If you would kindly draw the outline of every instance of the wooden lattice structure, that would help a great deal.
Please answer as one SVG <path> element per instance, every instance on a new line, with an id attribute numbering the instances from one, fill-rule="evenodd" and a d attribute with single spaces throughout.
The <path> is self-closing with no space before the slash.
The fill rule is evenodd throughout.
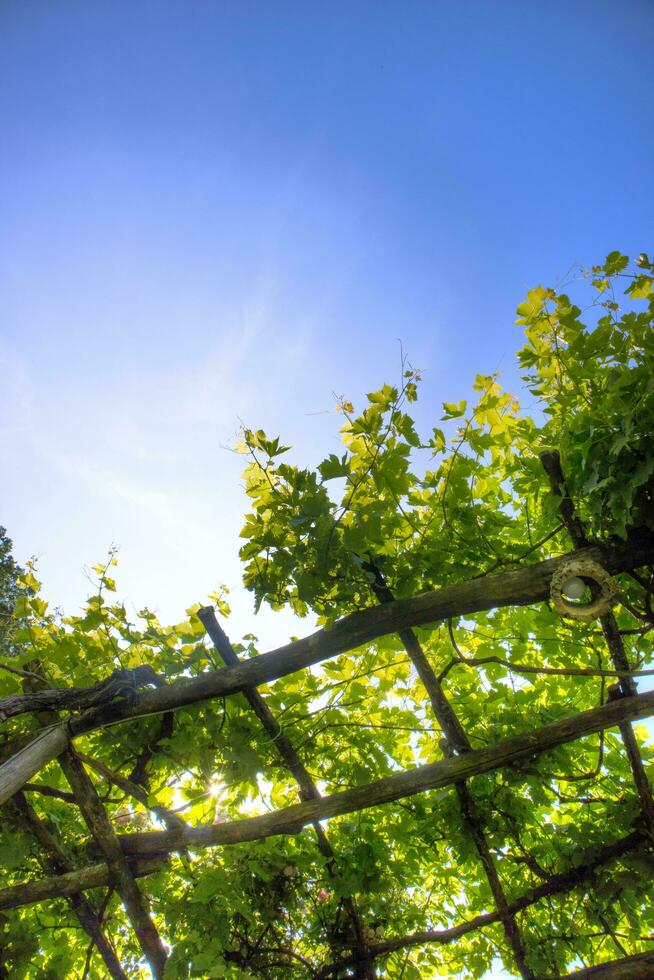
<path id="1" fill-rule="evenodd" d="M 42 727 L 38 734 L 11 738 L 1 746 L 0 802 L 16 809 L 38 842 L 51 876 L 0 889 L 0 910 L 62 897 L 68 901 L 112 977 L 127 976 L 106 934 L 101 913 L 85 895 L 86 890 L 109 885 L 117 892 L 154 977 L 165 977 L 167 952 L 137 880 L 160 868 L 169 854 L 298 833 L 310 826 L 331 874 L 339 875 L 335 853 L 323 820 L 414 796 L 430 789 L 454 786 L 462 819 L 486 875 L 494 906 L 485 913 L 453 923 L 449 928 L 380 939 L 364 927 L 354 898 L 345 902 L 351 926 L 349 947 L 311 974 L 323 978 L 383 976 L 383 958 L 395 950 L 423 944 L 445 944 L 499 922 L 513 954 L 517 974 L 531 978 L 520 921 L 537 902 L 594 882 L 603 868 L 627 853 L 650 853 L 654 843 L 654 801 L 631 722 L 654 714 L 654 692 L 637 694 L 634 671 L 627 658 L 613 612 L 604 610 L 599 619 L 613 668 L 602 672 L 614 682 L 607 703 L 480 749 L 474 749 L 414 630 L 418 627 L 505 606 L 535 604 L 548 600 L 553 576 L 572 559 L 597 563 L 609 576 L 630 572 L 654 562 L 654 536 L 644 529 L 632 532 L 626 541 L 590 545 L 563 487 L 557 454 L 544 454 L 542 460 L 560 503 L 561 517 L 573 546 L 567 555 L 487 575 L 396 601 L 379 572 L 372 587 L 379 604 L 340 620 L 332 627 L 241 663 L 210 606 L 198 614 L 225 667 L 161 685 L 145 668 L 114 676 L 91 689 L 29 690 L 0 704 L 4 721 L 23 712 L 36 712 Z M 258 690 L 259 686 L 352 650 L 387 634 L 397 633 L 424 687 L 442 737 L 443 760 L 323 797 L 293 743 Z M 616 726 L 619 730 L 641 808 L 641 820 L 629 835 L 613 840 L 607 827 L 606 842 L 586 863 L 577 863 L 516 898 L 508 898 L 467 780 L 474 776 L 517 764 L 555 747 Z M 75 739 L 87 733 L 146 716 L 160 715 L 165 723 L 179 707 L 242 692 L 297 784 L 301 803 L 267 814 L 231 822 L 194 826 L 151 800 L 141 784 L 113 773 L 101 762 L 76 752 Z M 72 867 L 61 846 L 30 803 L 25 789 L 34 775 L 57 758 L 70 786 L 70 799 L 80 808 L 94 844 L 97 860 L 82 867 Z M 88 771 L 92 770 L 113 782 L 131 798 L 151 809 L 166 829 L 121 835 L 112 825 Z M 583 970 L 569 976 L 654 977 L 654 950 Z"/>

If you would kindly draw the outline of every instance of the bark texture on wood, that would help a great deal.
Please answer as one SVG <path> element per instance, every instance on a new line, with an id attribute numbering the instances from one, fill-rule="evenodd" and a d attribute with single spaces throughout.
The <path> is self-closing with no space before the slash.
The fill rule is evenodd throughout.
<path id="1" fill-rule="evenodd" d="M 142 684 L 154 684 L 159 687 L 162 682 L 150 665 L 143 665 L 130 670 L 122 669 L 116 670 L 107 678 L 89 687 L 77 687 L 58 689 L 37 689 L 21 695 L 12 695 L 0 700 L 0 722 L 27 712 L 36 712 L 48 710 L 63 710 L 69 708 L 79 710 L 107 702 L 126 693 L 132 695 Z"/>
<path id="2" fill-rule="evenodd" d="M 640 832 L 634 832 L 627 836 L 597 849 L 586 861 L 551 877 L 545 882 L 516 899 L 509 906 L 511 912 L 516 913 L 534 905 L 543 898 L 567 892 L 587 881 L 598 868 L 643 846 L 646 840 Z M 81 891 L 108 884 L 110 871 L 105 863 L 99 863 L 70 873 L 39 881 L 23 883 L 0 890 L 0 909 L 12 908 L 54 898 L 66 897 Z M 375 956 L 382 956 L 400 949 L 431 943 L 449 943 L 472 931 L 499 921 L 499 912 L 485 913 L 445 930 L 427 930 L 393 938 L 370 947 Z M 132 863 L 131 870 L 135 877 L 154 873 L 161 868 L 161 860 L 156 857 Z M 345 958 L 337 964 L 332 964 L 319 971 L 320 978 L 332 976 L 352 962 L 350 958 Z"/>
<path id="3" fill-rule="evenodd" d="M 503 740 L 488 747 L 386 777 L 375 782 L 259 816 L 221 824 L 193 828 L 185 832 L 153 831 L 119 837 L 126 855 L 137 856 L 165 854 L 187 844 L 190 848 L 221 845 L 259 839 L 280 834 L 296 834 L 305 826 L 316 821 L 395 801 L 431 789 L 445 787 L 479 774 L 523 761 L 531 756 L 604 729 L 618 726 L 623 721 L 647 717 L 654 713 L 654 691 L 609 703 Z"/>
<path id="4" fill-rule="evenodd" d="M 654 976 L 654 949 L 644 953 L 601 964 L 565 975 L 565 980 L 651 980 Z"/>
<path id="5" fill-rule="evenodd" d="M 75 796 L 83 816 L 95 841 L 106 860 L 110 873 L 110 879 L 123 901 L 125 910 L 156 980 L 163 978 L 167 954 L 157 930 L 147 910 L 144 898 L 139 889 L 132 874 L 119 842 L 93 784 L 74 751 L 70 749 L 61 756 L 60 763 Z"/>
<path id="6" fill-rule="evenodd" d="M 57 898 L 66 898 L 87 890 L 108 885 L 110 881 L 110 872 L 106 863 L 101 862 L 49 878 L 35 881 L 31 881 L 0 889 L 0 909 L 16 908 L 26 905 Z M 161 869 L 163 863 L 161 858 L 149 858 L 130 862 L 130 871 L 135 878 L 147 876 Z"/>
<path id="7" fill-rule="evenodd" d="M 65 723 L 58 723 L 44 728 L 0 766 L 0 804 L 4 803 L 23 787 L 28 781 L 61 753 L 70 744 Z"/>

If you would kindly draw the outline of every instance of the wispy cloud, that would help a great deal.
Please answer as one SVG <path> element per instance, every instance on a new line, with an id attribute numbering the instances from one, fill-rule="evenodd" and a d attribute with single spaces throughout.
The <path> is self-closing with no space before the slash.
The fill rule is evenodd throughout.
<path id="1" fill-rule="evenodd" d="M 0 387 L 0 439 L 29 431 L 32 425 L 33 407 L 32 385 L 27 357 L 6 347 L 0 349 L 0 376 L 2 380 Z"/>

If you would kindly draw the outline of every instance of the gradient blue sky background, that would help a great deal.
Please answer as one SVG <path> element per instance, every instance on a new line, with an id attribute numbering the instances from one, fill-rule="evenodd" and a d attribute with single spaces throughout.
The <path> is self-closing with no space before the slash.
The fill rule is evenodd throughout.
<path id="1" fill-rule="evenodd" d="M 333 391 L 360 403 L 362 393 L 399 377 L 399 341 L 425 378 L 418 412 L 424 424 L 440 414 L 440 401 L 466 397 L 473 374 L 501 369 L 506 385 L 516 387 L 514 307 L 529 286 L 559 280 L 574 261 L 591 264 L 615 247 L 632 254 L 652 248 L 653 188 L 654 3 L 649 2 L 417 2 L 293 2 L 0 0 L 0 330 L 1 521 L 12 535 L 19 560 L 38 554 L 47 597 L 73 612 L 88 590 L 83 568 L 101 558 L 112 541 L 120 545 L 119 585 L 137 609 L 147 602 L 171 621 L 222 581 L 234 587 L 234 635 L 252 630 L 268 643 L 286 639 L 291 621 L 266 615 L 254 625 L 249 598 L 239 589 L 238 532 L 245 503 L 239 477 L 243 459 L 225 450 L 242 420 L 294 443 L 297 458 L 314 461 L 338 445 Z"/>

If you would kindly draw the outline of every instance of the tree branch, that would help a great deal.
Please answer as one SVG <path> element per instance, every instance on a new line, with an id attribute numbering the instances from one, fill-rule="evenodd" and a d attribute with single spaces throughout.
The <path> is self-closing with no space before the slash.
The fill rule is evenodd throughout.
<path id="1" fill-rule="evenodd" d="M 34 792 L 44 796 L 59 799 L 65 802 L 72 803 L 76 802 L 73 794 L 69 792 L 56 789 L 45 784 L 27 782 L 22 789 L 28 792 Z"/>
<path id="2" fill-rule="evenodd" d="M 583 863 L 558 874 L 551 876 L 548 881 L 527 892 L 509 904 L 509 911 L 514 915 L 525 910 L 545 898 L 558 894 L 565 893 L 582 884 L 595 874 L 596 869 L 644 845 L 646 840 L 640 832 L 634 832 L 627 836 L 597 849 L 593 856 Z M 473 931 L 499 921 L 501 916 L 498 910 L 490 913 L 483 913 L 450 928 L 442 930 L 424 930 L 391 939 L 375 945 L 371 949 L 376 957 L 387 955 L 398 950 L 431 943 L 447 944 Z M 320 972 L 319 977 L 323 980 L 333 975 L 339 969 L 348 965 L 347 961 L 342 961 L 334 967 L 330 966 Z"/>
<path id="3" fill-rule="evenodd" d="M 174 726 L 174 715 L 171 711 L 163 715 L 160 722 L 159 729 L 151 740 L 147 744 L 140 753 L 129 778 L 132 783 L 140 784 L 147 788 L 149 784 L 149 780 L 147 769 L 150 762 L 157 751 L 161 741 L 172 737 Z"/>
<path id="4" fill-rule="evenodd" d="M 175 813 L 160 805 L 151 803 L 148 792 L 141 786 L 113 771 L 101 762 L 79 751 L 76 756 L 87 766 L 93 769 L 111 783 L 136 800 L 143 806 L 154 814 L 170 829 L 184 829 L 187 825 L 185 821 Z"/>

